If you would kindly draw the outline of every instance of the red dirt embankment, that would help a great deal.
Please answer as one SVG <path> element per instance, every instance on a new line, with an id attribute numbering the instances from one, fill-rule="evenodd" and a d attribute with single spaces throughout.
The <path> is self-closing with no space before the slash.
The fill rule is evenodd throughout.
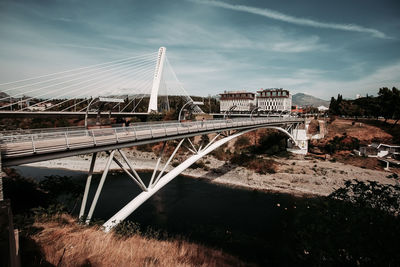
<path id="1" fill-rule="evenodd" d="M 393 136 L 385 131 L 381 128 L 376 126 L 370 125 L 363 122 L 358 122 L 350 120 L 337 119 L 328 125 L 328 129 L 327 142 L 335 136 L 348 135 L 346 136 L 357 138 L 361 144 L 369 144 L 373 142 L 392 143 Z"/>
<path id="2" fill-rule="evenodd" d="M 319 152 L 324 151 L 327 153 L 326 148 L 329 143 L 333 142 L 334 138 L 338 137 L 342 138 L 340 142 L 343 147 L 351 147 L 351 143 L 355 141 L 355 139 L 359 140 L 359 145 L 368 145 L 374 142 L 393 144 L 394 140 L 393 135 L 387 132 L 388 128 L 392 129 L 389 124 L 386 128 L 382 126 L 380 125 L 374 125 L 373 121 L 357 121 L 337 118 L 327 125 L 328 132 L 325 138 L 320 140 L 311 140 L 310 152 L 316 151 Z M 332 153 L 330 156 L 336 160 L 343 163 L 368 169 L 383 170 L 384 166 L 375 158 L 366 158 L 352 155 L 351 150 L 339 150 Z M 399 170 L 393 169 L 394 172 L 400 172 Z"/>

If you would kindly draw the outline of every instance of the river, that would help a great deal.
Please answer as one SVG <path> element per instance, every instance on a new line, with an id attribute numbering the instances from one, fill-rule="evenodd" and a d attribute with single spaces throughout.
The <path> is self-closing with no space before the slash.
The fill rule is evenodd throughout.
<path id="1" fill-rule="evenodd" d="M 293 236 L 290 231 L 292 218 L 296 210 L 296 204 L 300 199 L 286 194 L 270 193 L 231 187 L 213 183 L 208 180 L 178 176 L 133 213 L 128 219 L 138 223 L 143 231 L 149 228 L 166 233 L 170 236 L 180 236 L 191 241 L 222 249 L 245 260 L 261 264 L 290 262 L 290 256 L 292 252 Z M 140 192 L 136 184 L 124 173 L 109 173 L 105 183 L 96 208 L 94 214 L 95 219 L 107 220 Z M 86 173 L 74 171 L 23 166 L 14 168 L 23 176 L 40 180 L 49 175 L 71 176 L 85 184 Z M 96 174 L 89 195 L 89 204 L 94 195 L 100 175 Z M 147 182 L 152 174 L 146 173 L 139 173 Z M 78 213 L 79 204 L 73 213 Z"/>

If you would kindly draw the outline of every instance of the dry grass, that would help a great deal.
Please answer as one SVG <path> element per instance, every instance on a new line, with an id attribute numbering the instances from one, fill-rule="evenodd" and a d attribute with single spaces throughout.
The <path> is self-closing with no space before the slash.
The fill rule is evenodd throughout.
<path id="1" fill-rule="evenodd" d="M 41 230 L 36 233 L 32 237 L 40 247 L 48 262 L 58 266 L 245 266 L 246 264 L 233 257 L 218 250 L 212 249 L 199 245 L 180 240 L 162 241 L 146 238 L 137 234 L 123 239 L 116 237 L 113 233 L 106 234 L 97 227 L 85 227 L 78 224 L 67 215 L 64 215 L 56 220 L 41 222 L 35 222 L 34 226 Z M 60 265 L 58 265 L 62 258 Z"/>

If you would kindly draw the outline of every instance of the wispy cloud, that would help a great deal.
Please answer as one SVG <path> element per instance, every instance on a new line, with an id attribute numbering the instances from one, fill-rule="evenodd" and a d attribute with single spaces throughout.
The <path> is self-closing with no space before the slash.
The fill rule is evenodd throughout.
<path id="1" fill-rule="evenodd" d="M 331 71 L 323 71 L 319 69 L 300 69 L 290 73 L 290 75 L 266 75 L 263 77 L 258 77 L 251 81 L 250 88 L 256 88 L 260 85 L 265 84 L 278 87 L 283 87 L 288 89 L 294 93 L 300 92 L 309 94 L 328 100 L 331 96 L 335 96 L 340 93 L 341 94 L 348 98 L 354 98 L 358 94 L 363 94 L 376 95 L 379 88 L 384 87 L 400 87 L 400 78 L 397 78 L 400 71 L 400 62 L 395 62 L 394 64 L 376 69 L 367 76 L 362 76 L 357 79 L 347 80 L 339 80 L 334 78 L 330 78 Z"/>
<path id="2" fill-rule="evenodd" d="M 115 49 L 105 48 L 106 47 L 93 46 L 89 46 L 81 45 L 66 43 L 58 43 L 54 44 L 57 45 L 67 47 L 82 49 L 100 50 L 105 51 L 115 51 Z"/>
<path id="3" fill-rule="evenodd" d="M 245 12 L 258 15 L 277 20 L 295 24 L 300 25 L 321 28 L 333 29 L 346 31 L 367 33 L 377 38 L 388 38 L 385 33 L 378 30 L 357 25 L 353 24 L 344 24 L 324 22 L 309 19 L 305 18 L 301 18 L 285 14 L 274 10 L 254 7 L 242 5 L 235 5 L 219 1 L 209 0 L 188 0 L 195 3 L 208 5 L 238 11 Z"/>
<path id="4" fill-rule="evenodd" d="M 247 52 L 251 51 L 264 52 L 295 53 L 299 53 L 321 51 L 328 51 L 329 45 L 320 42 L 320 38 L 316 35 L 302 36 L 284 31 L 280 28 L 267 25 L 260 27 L 249 29 L 245 32 L 239 30 L 225 25 L 213 25 L 211 30 L 209 25 L 205 24 L 185 22 L 179 19 L 159 16 L 154 19 L 152 26 L 143 37 L 129 35 L 127 31 L 123 29 L 115 31 L 111 34 L 105 34 L 104 36 L 113 40 L 128 42 L 132 44 L 147 44 L 151 46 L 162 45 L 169 47 L 184 47 L 192 49 L 199 49 L 227 51 L 235 51 L 242 50 Z"/>

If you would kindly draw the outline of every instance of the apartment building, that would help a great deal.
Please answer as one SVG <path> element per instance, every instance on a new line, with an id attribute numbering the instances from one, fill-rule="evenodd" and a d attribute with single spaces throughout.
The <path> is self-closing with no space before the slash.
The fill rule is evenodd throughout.
<path id="1" fill-rule="evenodd" d="M 268 89 L 262 89 L 259 91 L 257 91 L 258 95 L 257 96 L 257 106 L 260 107 L 260 110 L 271 111 L 291 111 L 292 101 L 292 96 L 289 91 L 281 88 L 270 88 Z"/>
<path id="2" fill-rule="evenodd" d="M 224 91 L 224 93 L 220 94 L 220 111 L 221 113 L 229 110 L 231 107 L 236 106 L 233 110 L 235 112 L 250 112 L 252 108 L 254 108 L 256 104 L 255 97 L 255 93 L 248 92 L 244 91 Z"/>

